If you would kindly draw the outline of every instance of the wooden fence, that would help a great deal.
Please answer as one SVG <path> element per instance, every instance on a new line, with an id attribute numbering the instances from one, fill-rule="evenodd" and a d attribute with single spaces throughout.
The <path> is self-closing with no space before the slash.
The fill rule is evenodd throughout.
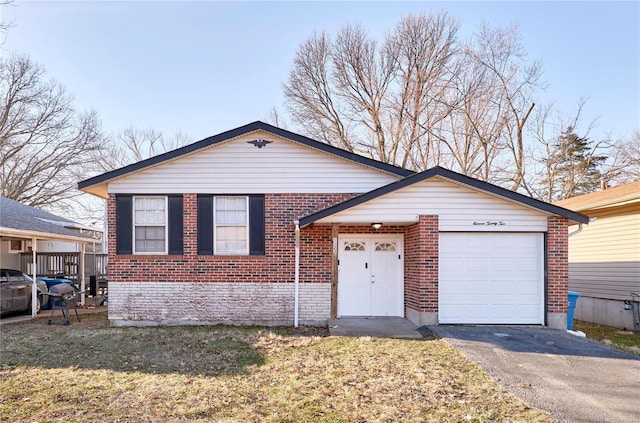
<path id="1" fill-rule="evenodd" d="M 58 277 L 62 277 L 76 281 L 79 280 L 80 264 L 80 252 L 60 253 L 36 252 L 36 274 L 39 276 Z M 97 253 L 85 253 L 84 259 L 85 279 L 87 282 L 92 275 L 100 279 L 107 279 L 107 254 Z M 32 264 L 33 260 L 32 253 L 20 253 L 20 263 L 21 271 L 32 276 L 33 272 Z"/>

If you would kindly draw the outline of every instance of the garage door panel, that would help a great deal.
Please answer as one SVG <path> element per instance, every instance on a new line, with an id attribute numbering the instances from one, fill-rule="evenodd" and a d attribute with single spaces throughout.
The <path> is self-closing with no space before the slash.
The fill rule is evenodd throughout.
<path id="1" fill-rule="evenodd" d="M 462 260 L 463 268 L 469 271 L 481 272 L 485 271 L 490 265 L 485 258 L 479 258 L 471 257 L 465 260 Z"/>
<path id="2" fill-rule="evenodd" d="M 462 282 L 458 281 L 449 281 L 451 282 L 439 288 L 439 295 L 450 300 L 447 302 L 451 302 L 451 300 L 455 300 L 455 298 L 463 293 L 463 286 Z"/>
<path id="3" fill-rule="evenodd" d="M 515 307 L 511 304 L 495 304 L 493 312 L 497 319 L 507 319 L 507 320 L 512 318 L 516 312 Z"/>
<path id="4" fill-rule="evenodd" d="M 517 259 L 516 260 L 516 267 L 519 271 L 520 275 L 526 272 L 531 272 L 533 276 L 537 276 L 541 269 L 539 257 L 522 257 Z"/>
<path id="5" fill-rule="evenodd" d="M 477 281 L 476 283 L 470 284 L 465 285 L 466 289 L 466 295 L 477 297 L 483 296 L 486 295 L 487 291 L 487 285 L 485 282 L 481 281 Z M 461 285 L 460 283 L 461 287 L 462 289 L 462 283 Z"/>
<path id="6" fill-rule="evenodd" d="M 533 280 L 532 283 L 517 283 L 517 291 L 519 294 L 519 298 L 518 302 L 524 301 L 528 298 L 533 298 L 531 299 L 539 300 L 538 296 L 539 294 L 539 290 L 537 286 L 536 286 Z"/>
<path id="7" fill-rule="evenodd" d="M 506 258 L 497 257 L 493 257 L 487 260 L 491 262 L 491 270 L 494 272 L 502 272 L 507 273 L 513 271 L 517 266 L 512 257 Z"/>
<path id="8" fill-rule="evenodd" d="M 472 306 L 467 305 L 465 310 L 465 314 L 466 314 L 468 318 L 474 319 L 478 318 L 482 318 L 487 315 L 488 309 L 487 311 L 488 307 L 487 305 L 470 305 Z"/>
<path id="9" fill-rule="evenodd" d="M 538 304 L 519 304 L 516 311 L 517 311 L 518 315 L 523 318 L 531 319 L 532 322 L 535 322 L 535 318 L 537 314 L 538 310 Z"/>
<path id="10" fill-rule="evenodd" d="M 543 234 L 532 234 L 488 233 L 440 233 L 439 304 L 439 319 L 441 323 L 514 324 L 540 324 L 544 323 L 543 314 Z"/>

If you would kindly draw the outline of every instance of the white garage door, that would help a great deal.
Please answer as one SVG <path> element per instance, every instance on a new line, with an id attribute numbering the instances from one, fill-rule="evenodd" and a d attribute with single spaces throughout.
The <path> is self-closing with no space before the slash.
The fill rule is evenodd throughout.
<path id="1" fill-rule="evenodd" d="M 439 237 L 439 323 L 495 324 L 544 324 L 544 284 L 543 233 L 441 233 Z"/>
<path id="2" fill-rule="evenodd" d="M 402 235 L 378 235 L 374 236 L 360 235 L 341 235 L 338 242 L 339 246 L 338 257 L 339 261 L 338 272 L 338 316 L 395 316 L 402 317 L 404 313 L 403 254 L 403 240 Z"/>

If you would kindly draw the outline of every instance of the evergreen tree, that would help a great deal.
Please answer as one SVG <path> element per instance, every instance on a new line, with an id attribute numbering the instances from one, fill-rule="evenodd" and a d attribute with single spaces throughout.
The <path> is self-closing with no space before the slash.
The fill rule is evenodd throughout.
<path id="1" fill-rule="evenodd" d="M 551 191 L 551 199 L 555 201 L 597 191 L 600 187 L 602 176 L 599 168 L 608 156 L 597 155 L 593 143 L 586 138 L 576 134 L 575 129 L 571 126 L 564 130 L 553 145 L 553 151 L 548 160 L 547 166 L 549 170 L 549 179 L 545 182 Z"/>

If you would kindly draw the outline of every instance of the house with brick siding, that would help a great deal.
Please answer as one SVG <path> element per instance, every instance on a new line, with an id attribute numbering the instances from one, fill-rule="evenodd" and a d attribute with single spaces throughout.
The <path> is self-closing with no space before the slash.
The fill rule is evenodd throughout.
<path id="1" fill-rule="evenodd" d="M 167 153 L 79 182 L 79 189 L 107 200 L 109 299 L 109 318 L 114 325 L 229 324 L 292 325 L 325 325 L 330 318 L 388 316 L 406 318 L 419 325 L 453 323 L 502 324 L 537 324 L 566 329 L 567 293 L 567 225 L 588 222 L 588 217 L 439 167 L 416 173 L 337 148 L 261 122 L 254 122 Z"/>

